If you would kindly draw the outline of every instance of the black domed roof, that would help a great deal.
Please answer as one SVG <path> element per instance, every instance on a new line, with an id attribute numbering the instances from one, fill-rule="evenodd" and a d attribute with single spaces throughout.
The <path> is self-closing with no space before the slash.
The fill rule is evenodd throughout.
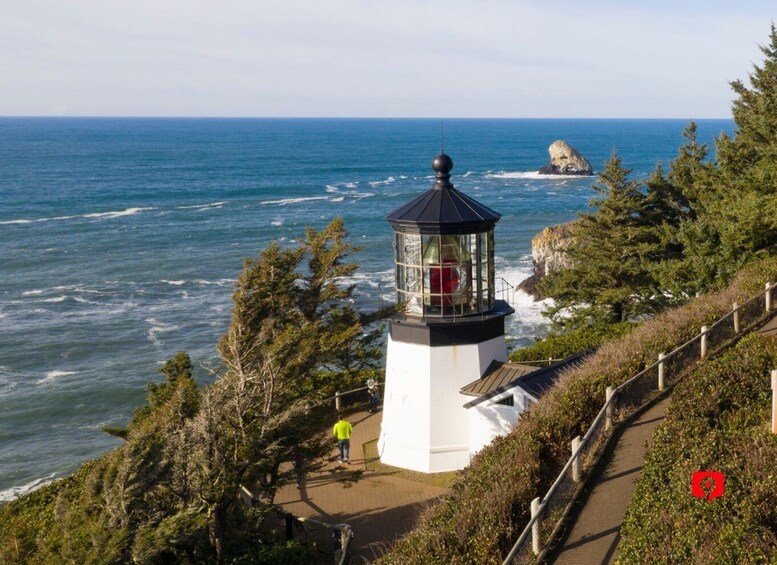
<path id="1" fill-rule="evenodd" d="M 395 231 L 428 234 L 461 234 L 482 232 L 490 228 L 500 219 L 501 215 L 454 188 L 449 179 L 449 173 L 453 167 L 453 160 L 447 155 L 442 153 L 433 160 L 432 166 L 436 174 L 436 181 L 434 187 L 386 216 Z"/>

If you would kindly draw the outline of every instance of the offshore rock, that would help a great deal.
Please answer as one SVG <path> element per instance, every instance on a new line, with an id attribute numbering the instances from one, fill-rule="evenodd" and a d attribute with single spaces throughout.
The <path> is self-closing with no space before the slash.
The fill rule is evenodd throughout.
<path id="1" fill-rule="evenodd" d="M 548 150 L 550 155 L 550 163 L 539 170 L 539 174 L 560 175 L 570 175 L 589 176 L 593 175 L 593 169 L 589 161 L 570 145 L 566 142 L 562 140 L 557 140 L 550 145 Z"/>
<path id="2" fill-rule="evenodd" d="M 533 274 L 518 284 L 518 288 L 534 298 L 535 302 L 546 298 L 539 292 L 538 285 L 543 277 L 552 272 L 570 267 L 571 263 L 566 250 L 574 238 L 573 230 L 575 221 L 547 227 L 532 239 Z"/>

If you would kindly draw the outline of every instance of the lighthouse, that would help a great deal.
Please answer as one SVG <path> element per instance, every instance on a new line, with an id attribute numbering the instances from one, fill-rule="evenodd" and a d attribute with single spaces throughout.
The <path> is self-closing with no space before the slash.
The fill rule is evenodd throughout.
<path id="1" fill-rule="evenodd" d="M 505 302 L 495 299 L 494 228 L 501 215 L 456 189 L 449 180 L 454 161 L 443 153 L 434 158 L 432 165 L 436 178 L 433 187 L 386 217 L 393 229 L 396 297 L 401 309 L 389 322 L 382 426 L 378 445 L 381 461 L 386 464 L 428 473 L 461 469 L 470 462 L 471 453 L 468 437 L 467 398 L 461 394 L 462 388 L 485 375 L 494 362 L 506 362 L 504 319 L 515 311 Z"/>

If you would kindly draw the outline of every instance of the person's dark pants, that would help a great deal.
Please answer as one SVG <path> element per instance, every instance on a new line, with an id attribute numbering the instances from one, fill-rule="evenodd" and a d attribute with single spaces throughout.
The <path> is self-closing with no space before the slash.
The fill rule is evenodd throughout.
<path id="1" fill-rule="evenodd" d="M 340 460 L 342 461 L 344 460 L 349 461 L 350 439 L 344 439 L 342 440 L 338 440 L 338 446 L 340 453 Z"/>

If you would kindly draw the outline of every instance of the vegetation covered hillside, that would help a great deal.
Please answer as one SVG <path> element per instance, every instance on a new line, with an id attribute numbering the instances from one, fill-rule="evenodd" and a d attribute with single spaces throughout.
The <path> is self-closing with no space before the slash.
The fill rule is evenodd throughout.
<path id="1" fill-rule="evenodd" d="M 770 370 L 777 368 L 777 338 L 752 334 L 719 358 L 702 366 L 677 386 L 673 393 L 666 420 L 654 433 L 654 441 L 642 471 L 621 532 L 619 563 L 776 563 L 777 557 L 777 436 L 770 431 L 771 409 Z M 690 481 L 692 473 L 699 470 L 721 471 L 725 476 L 724 496 L 710 500 L 692 496 Z"/>

